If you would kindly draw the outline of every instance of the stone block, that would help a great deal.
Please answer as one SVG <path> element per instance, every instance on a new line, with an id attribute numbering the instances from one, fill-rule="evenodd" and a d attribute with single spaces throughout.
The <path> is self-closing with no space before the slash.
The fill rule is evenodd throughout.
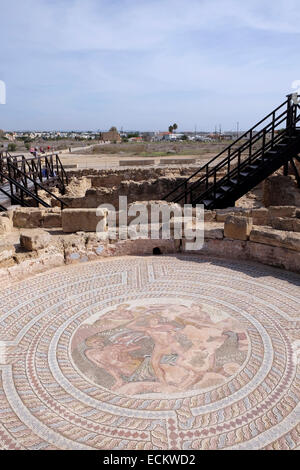
<path id="1" fill-rule="evenodd" d="M 31 232 L 25 233 L 21 233 L 20 237 L 20 241 L 21 247 L 28 251 L 34 251 L 46 248 L 51 242 L 52 238 L 50 234 L 48 232 L 41 230 L 35 229 L 37 230 L 32 230 Z"/>
<path id="2" fill-rule="evenodd" d="M 274 218 L 279 217 L 283 218 L 290 217 L 295 217 L 296 213 L 296 207 L 294 206 L 270 206 L 269 209 L 269 215 L 271 219 Z"/>
<path id="3" fill-rule="evenodd" d="M 286 236 L 285 232 L 277 230 L 271 228 L 254 226 L 251 231 L 250 236 L 250 241 L 252 241 L 258 243 L 274 246 L 284 247 L 285 245 L 284 244 Z"/>
<path id="4" fill-rule="evenodd" d="M 285 176 L 277 174 L 269 177 L 264 181 L 263 190 L 263 202 L 266 207 L 273 206 L 300 206 L 300 193 L 299 189 L 296 184 L 294 176 Z"/>
<path id="5" fill-rule="evenodd" d="M 75 233 L 80 231 L 87 232 L 94 232 L 98 231 L 102 232 L 107 230 L 107 215 L 108 211 L 105 209 L 88 208 L 90 209 L 64 209 L 62 212 L 62 228 L 63 232 L 68 233 Z"/>
<path id="6" fill-rule="evenodd" d="M 286 236 L 285 245 L 288 249 L 295 251 L 300 252 L 300 233 L 287 232 Z"/>
<path id="7" fill-rule="evenodd" d="M 12 231 L 13 227 L 13 224 L 10 218 L 5 216 L 0 216 L 0 235 L 3 235 Z"/>
<path id="8" fill-rule="evenodd" d="M 294 222 L 297 220 L 293 218 L 274 217 L 272 218 L 271 219 L 271 225 L 274 229 L 286 231 L 294 231 Z"/>
<path id="9" fill-rule="evenodd" d="M 63 243 L 65 256 L 65 260 L 66 264 L 72 264 L 88 260 L 87 253 L 87 238 L 86 234 L 80 233 L 77 234 L 67 235 L 63 237 Z"/>
<path id="10" fill-rule="evenodd" d="M 227 238 L 241 240 L 245 240 L 249 239 L 250 234 L 252 227 L 252 219 L 250 218 L 240 216 L 236 216 L 228 215 L 225 221 L 224 230 L 224 236 Z"/>
<path id="11" fill-rule="evenodd" d="M 226 219 L 229 215 L 234 215 L 234 210 L 232 209 L 230 210 L 216 210 L 216 221 L 218 222 L 222 222 L 224 223 Z"/>
<path id="12" fill-rule="evenodd" d="M 226 257 L 234 259 L 247 259 L 247 248 L 248 242 L 239 240 L 227 239 L 205 239 L 203 247 L 199 250 L 196 250 L 195 253 L 199 254 Z M 182 242 L 182 252 L 186 251 L 186 246 L 187 240 L 183 239 Z M 190 252 L 193 253 L 193 251 Z"/>
<path id="13" fill-rule="evenodd" d="M 216 220 L 216 212 L 214 211 L 209 210 L 205 210 L 204 213 L 204 221 L 207 222 L 212 222 Z"/>
<path id="14" fill-rule="evenodd" d="M 37 208 L 31 207 L 24 208 L 19 208 L 14 210 L 13 217 L 13 223 L 14 227 L 21 228 L 38 228 L 42 226 L 43 217 L 44 213 L 44 209 Z"/>
<path id="15" fill-rule="evenodd" d="M 207 239 L 223 239 L 224 235 L 224 229 L 223 224 L 213 223 L 207 223 L 207 221 L 204 225 L 204 238 Z"/>
<path id="16" fill-rule="evenodd" d="M 297 252 L 280 247 L 267 245 L 260 243 L 251 242 L 247 242 L 248 249 L 249 253 L 249 258 L 260 263 L 296 272 L 300 272 L 300 252 Z"/>
<path id="17" fill-rule="evenodd" d="M 300 232 L 300 220 L 298 219 L 293 219 L 293 231 L 296 232 Z"/>
<path id="18" fill-rule="evenodd" d="M 256 209 L 252 209 L 252 215 L 253 225 L 268 225 L 269 221 L 269 212 L 267 208 L 254 208 Z"/>
<path id="19" fill-rule="evenodd" d="M 252 229 L 250 236 L 250 241 L 267 245 L 280 247 L 289 249 L 295 251 L 300 251 L 300 233 L 289 232 L 276 230 L 267 228 L 266 227 L 262 228 L 257 226 Z"/>
<path id="20" fill-rule="evenodd" d="M 232 215 L 241 216 L 249 218 L 251 217 L 251 211 L 252 210 L 239 207 L 228 207 L 230 208 L 222 209 L 218 209 L 214 212 L 216 212 L 216 221 L 219 222 L 225 222 L 226 218 L 228 215 Z"/>
<path id="21" fill-rule="evenodd" d="M 61 212 L 48 213 L 48 212 L 44 214 L 43 221 L 43 227 L 48 228 L 57 228 L 62 226 L 62 219 Z"/>

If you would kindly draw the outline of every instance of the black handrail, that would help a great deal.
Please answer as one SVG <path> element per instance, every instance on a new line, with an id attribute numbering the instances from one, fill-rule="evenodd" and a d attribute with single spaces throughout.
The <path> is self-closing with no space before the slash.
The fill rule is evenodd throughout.
<path id="1" fill-rule="evenodd" d="M 214 188 L 214 194 L 224 185 L 230 180 L 237 178 L 238 182 L 240 179 L 240 175 L 246 168 L 248 169 L 249 162 L 247 158 L 247 160 L 243 161 L 240 165 L 234 168 L 227 174 L 222 178 L 215 183 Z M 258 161 L 260 157 L 262 157 L 270 151 L 273 147 L 271 142 L 267 142 L 264 147 L 265 149 L 263 153 L 258 153 L 256 158 L 251 160 L 251 163 L 254 163 Z M 210 195 L 211 189 L 210 187 L 209 189 L 202 193 L 197 197 L 193 198 L 193 204 L 195 204 L 202 200 L 204 200 L 206 196 Z M 252 170 L 251 175 L 258 173 L 261 169 L 261 164 L 257 168 Z M 283 140 L 281 135 L 275 140 L 275 144 L 277 145 Z M 294 141 L 289 144 L 291 145 L 287 145 L 284 151 L 286 152 L 288 149 L 294 145 Z M 264 158 L 261 163 L 264 164 Z M 299 117 L 297 121 L 299 121 Z"/>
<path id="2" fill-rule="evenodd" d="M 60 202 L 62 210 L 64 207 L 69 205 L 35 180 L 29 176 L 24 172 L 17 167 L 15 166 L 8 160 L 7 163 L 9 172 L 11 178 L 11 170 L 14 174 L 14 176 L 13 180 L 18 181 L 16 180 L 21 179 L 23 183 L 24 188 L 28 189 L 28 180 L 33 183 L 35 192 L 35 194 L 38 198 L 38 188 L 44 191 Z M 46 206 L 50 207 L 49 205 Z"/>
<path id="3" fill-rule="evenodd" d="M 68 177 L 66 172 L 63 166 L 58 154 L 44 155 L 34 156 L 30 157 L 26 157 L 23 155 L 18 155 L 12 156 L 7 152 L 6 156 L 2 153 L 0 156 L 0 171 L 6 170 L 7 162 L 9 160 L 14 163 L 15 166 L 20 167 L 24 173 L 28 173 L 35 179 L 39 179 L 41 184 L 45 178 L 47 181 L 51 178 L 56 178 L 60 181 L 63 193 L 65 190 L 66 186 L 68 183 Z M 47 171 L 43 173 L 43 167 Z"/>
<path id="4" fill-rule="evenodd" d="M 6 152 L 6 156 L 2 151 L 0 161 L 0 184 L 3 184 L 7 180 L 4 175 L 11 177 L 17 181 L 22 183 L 24 187 L 28 189 L 28 183 L 32 183 L 36 195 L 38 195 L 38 189 L 42 189 L 60 202 L 61 208 L 68 205 L 43 185 L 44 180 L 50 181 L 48 180 L 55 178 L 59 181 L 61 191 L 63 194 L 68 183 L 68 177 L 63 166 L 58 154 L 45 155 L 26 157 L 23 155 L 15 155 L 13 156 Z M 11 186 L 11 194 L 13 197 L 14 188 L 15 187 Z M 16 191 L 21 192 L 20 187 L 16 186 Z"/>
<path id="5" fill-rule="evenodd" d="M 270 123 L 262 129 L 250 140 L 242 144 L 240 148 L 235 149 L 234 153 L 231 154 L 230 163 L 234 160 L 240 156 L 242 156 L 242 152 L 251 146 L 253 149 L 253 144 L 261 139 L 265 135 L 267 135 L 270 130 L 269 127 L 273 126 L 273 123 Z M 209 170 L 205 175 L 201 177 L 189 187 L 188 191 L 195 189 L 204 181 L 228 164 L 228 157 L 227 157 L 221 161 L 214 167 Z M 261 151 L 261 147 L 255 152 L 253 153 L 246 159 L 243 161 L 246 162 L 251 163 L 254 159 Z M 276 123 L 275 129 L 277 127 L 285 121 L 285 117 Z M 273 147 L 276 140 L 275 136 L 274 139 L 269 141 L 271 148 Z M 180 194 L 175 198 L 175 202 L 181 199 Z M 285 113 L 283 113 L 276 118 L 278 119 L 284 115 L 285 116 Z M 230 167 L 227 174 L 227 176 L 230 172 Z M 282 138 L 283 134 L 279 137 Z"/>
<path id="6" fill-rule="evenodd" d="M 193 192 L 200 186 L 205 183 L 205 189 L 201 196 L 201 199 L 212 190 L 209 183 L 209 178 L 213 176 L 214 196 L 215 199 L 216 188 L 220 185 L 217 182 L 217 171 L 227 168 L 227 175 L 219 180 L 224 182 L 228 177 L 236 164 L 240 170 L 242 162 L 252 163 L 262 151 L 262 146 L 264 153 L 266 148 L 272 149 L 278 141 L 278 137 L 274 134 L 279 125 L 286 122 L 284 133 L 280 134 L 280 139 L 292 134 L 298 120 L 297 115 L 297 111 L 299 105 L 292 104 L 291 95 L 287 95 L 287 99 L 264 118 L 262 119 L 222 151 L 167 194 L 164 198 L 165 200 L 182 188 L 185 188 L 171 200 L 174 202 L 178 202 L 184 199 L 185 204 L 188 200 L 189 195 L 191 202 L 195 202 L 193 199 Z M 272 119 L 262 129 L 256 129 L 263 123 L 271 117 Z M 210 165 L 225 154 L 225 158 L 212 167 Z M 197 174 L 202 174 L 198 180 L 193 182 L 192 180 Z M 276 113 L 283 108 L 285 109 L 276 117 Z M 255 144 L 260 144 L 262 140 L 262 145 L 257 149 Z M 266 139 L 269 134 L 270 138 L 266 145 Z M 247 150 L 248 157 L 244 158 L 244 154 Z M 246 141 L 243 140 L 247 137 Z"/>
<path id="7" fill-rule="evenodd" d="M 45 202 L 40 198 L 25 187 L 23 186 L 17 181 L 9 176 L 2 173 L 0 173 L 3 178 L 7 180 L 9 182 L 11 189 L 11 193 L 8 193 L 4 188 L 0 186 L 0 191 L 16 202 L 20 203 L 22 205 L 29 206 L 29 205 L 24 199 L 24 193 L 35 200 L 37 202 L 41 204 L 45 207 L 51 207 Z M 12 186 L 14 186 L 20 190 L 21 198 L 18 197 L 12 190 Z"/>
<path id="8" fill-rule="evenodd" d="M 198 174 L 204 171 L 211 163 L 216 162 L 214 161 L 222 156 L 226 152 L 230 154 L 230 152 L 229 151 L 235 147 L 237 143 L 241 141 L 250 134 L 261 124 L 271 116 L 285 105 L 287 105 L 287 104 L 289 100 L 288 99 L 283 102 L 283 103 L 252 127 L 249 130 L 243 134 L 231 144 L 224 149 L 220 152 L 208 162 L 195 172 L 184 182 L 180 184 L 174 189 L 165 196 L 164 199 L 168 198 L 168 197 L 193 178 Z"/>

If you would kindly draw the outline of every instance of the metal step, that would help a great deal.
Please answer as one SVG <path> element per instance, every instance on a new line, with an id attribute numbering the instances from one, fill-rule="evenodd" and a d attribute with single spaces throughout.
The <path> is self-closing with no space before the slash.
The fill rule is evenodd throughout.
<path id="1" fill-rule="evenodd" d="M 230 186 L 222 185 L 220 189 L 225 192 L 226 192 L 232 189 L 232 187 Z"/>
<path id="2" fill-rule="evenodd" d="M 204 206 L 208 208 L 213 201 L 214 200 L 203 200 L 203 202 Z"/>
<path id="3" fill-rule="evenodd" d="M 291 153 L 295 156 L 300 152 L 300 126 L 300 114 L 298 108 L 293 106 L 293 114 L 289 115 L 289 106 L 286 111 L 287 100 L 253 127 L 248 133 L 244 133 L 247 137 L 246 142 L 241 143 L 240 138 L 221 152 L 200 168 L 185 181 L 185 188 L 187 188 L 187 182 L 199 174 L 198 187 L 202 184 L 206 188 L 198 192 L 197 200 L 202 201 L 206 208 L 224 207 L 235 202 L 235 198 L 240 197 L 278 167 L 289 157 L 288 148 L 292 149 Z M 275 135 L 278 125 L 282 122 L 288 121 L 291 116 L 291 127 L 287 127 L 281 135 Z M 224 169 L 227 175 L 216 179 L 216 174 L 219 169 Z M 187 189 L 183 189 L 182 182 L 179 187 L 181 189 L 180 198 L 186 198 Z M 280 122 L 275 112 L 283 108 Z M 215 162 L 218 157 L 221 161 L 221 156 L 226 157 L 219 163 Z M 268 119 L 268 124 L 262 128 L 261 124 Z M 253 133 L 253 129 L 257 129 L 258 137 Z M 211 186 L 211 180 L 210 176 L 214 176 L 214 182 Z M 176 191 L 175 187 L 165 198 Z"/>
<path id="4" fill-rule="evenodd" d="M 258 169 L 259 167 L 259 165 L 252 164 L 247 167 L 253 169 Z"/>

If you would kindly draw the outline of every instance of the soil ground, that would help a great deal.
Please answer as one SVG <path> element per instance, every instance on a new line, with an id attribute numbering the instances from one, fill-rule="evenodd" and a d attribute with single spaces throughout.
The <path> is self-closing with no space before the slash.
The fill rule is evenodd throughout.
<path id="1" fill-rule="evenodd" d="M 143 161 L 151 160 L 151 163 L 155 165 L 172 163 L 171 160 L 182 160 L 183 165 L 188 163 L 187 160 L 193 159 L 196 166 L 204 164 L 214 157 L 230 143 L 225 142 L 206 143 L 198 142 L 176 143 L 169 142 L 145 143 L 128 143 L 101 145 L 92 146 L 84 151 L 77 151 L 74 153 L 65 153 L 61 155 L 62 162 L 66 165 L 78 165 L 78 168 L 114 168 L 119 166 L 119 162 L 132 161 L 145 160 Z M 134 166 L 133 162 L 130 166 Z"/>

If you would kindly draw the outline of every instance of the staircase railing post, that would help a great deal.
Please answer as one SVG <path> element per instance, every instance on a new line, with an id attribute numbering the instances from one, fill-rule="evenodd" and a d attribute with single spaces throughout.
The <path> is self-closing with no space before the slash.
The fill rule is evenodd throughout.
<path id="1" fill-rule="evenodd" d="M 273 150 L 274 139 L 275 135 L 275 125 L 276 115 L 275 110 L 272 115 L 272 142 L 271 146 Z"/>
<path id="2" fill-rule="evenodd" d="M 216 180 L 217 182 L 216 175 L 216 169 L 214 172 L 214 192 L 213 190 L 214 198 L 214 202 L 216 198 Z"/>
<path id="3" fill-rule="evenodd" d="M 11 170 L 10 165 L 8 159 L 7 161 L 8 175 L 10 179 L 11 177 Z M 13 183 L 12 185 L 11 179 L 9 182 L 10 186 L 10 190 L 12 195 L 14 194 Z"/>
<path id="4" fill-rule="evenodd" d="M 2 174 L 3 170 L 3 155 L 1 151 L 0 156 L 0 171 Z M 3 178 L 4 177 L 0 176 L 0 183 L 3 183 Z"/>
<path id="5" fill-rule="evenodd" d="M 287 95 L 287 119 L 286 121 L 287 135 L 290 136 L 292 135 L 293 127 L 293 122 L 294 106 L 292 100 L 292 94 L 288 94 L 290 95 Z"/>
<path id="6" fill-rule="evenodd" d="M 227 171 L 228 175 L 230 173 L 231 163 L 230 159 L 231 157 L 231 150 L 229 147 L 228 152 L 228 158 L 227 167 Z"/>
<path id="7" fill-rule="evenodd" d="M 264 129 L 263 132 L 263 138 L 262 153 L 262 161 L 264 162 L 265 153 L 266 137 L 266 129 Z"/>
<path id="8" fill-rule="evenodd" d="M 43 178 L 42 165 L 42 159 L 40 156 L 38 161 L 39 169 L 39 178 L 41 182 L 43 182 Z"/>

